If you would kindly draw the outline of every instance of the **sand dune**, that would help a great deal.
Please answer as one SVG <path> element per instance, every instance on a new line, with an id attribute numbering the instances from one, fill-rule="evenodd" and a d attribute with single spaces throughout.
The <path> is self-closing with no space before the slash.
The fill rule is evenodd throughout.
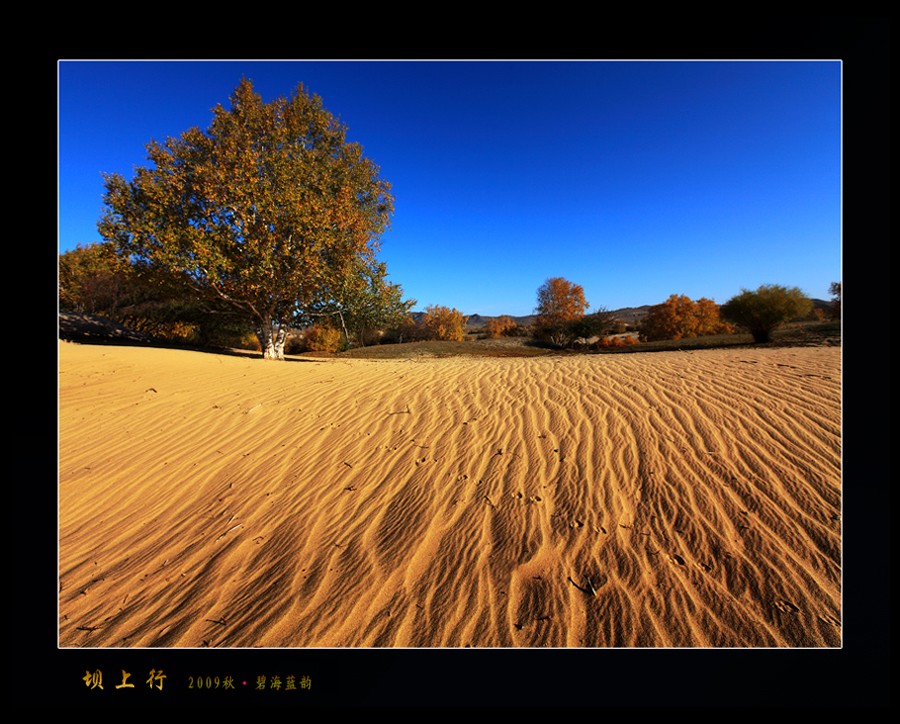
<path id="1" fill-rule="evenodd" d="M 831 647 L 841 646 L 841 355 L 839 347 L 765 348 L 519 359 L 307 360 L 277 363 L 197 352 L 60 343 L 59 512 L 59 645 L 67 647 Z"/>

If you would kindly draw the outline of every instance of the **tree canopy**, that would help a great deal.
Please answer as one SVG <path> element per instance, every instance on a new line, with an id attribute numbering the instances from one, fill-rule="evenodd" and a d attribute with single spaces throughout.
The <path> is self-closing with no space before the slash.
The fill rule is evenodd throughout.
<path id="1" fill-rule="evenodd" d="M 320 288 L 318 295 L 305 314 L 307 321 L 319 321 L 326 317 L 331 317 L 330 325 L 341 328 L 346 346 L 365 346 L 370 336 L 377 330 L 401 324 L 409 314 L 415 300 L 403 299 L 401 286 L 387 281 L 386 265 L 368 255 L 358 255 L 350 260 L 332 276 L 332 281 Z"/>
<path id="2" fill-rule="evenodd" d="M 788 320 L 808 314 L 813 306 L 811 300 L 797 287 L 786 287 L 779 285 L 763 285 L 754 291 L 744 290 L 721 306 L 720 311 L 722 318 L 746 329 L 752 334 L 755 342 L 760 343 L 768 342 L 772 331 Z"/>
<path id="3" fill-rule="evenodd" d="M 265 358 L 282 359 L 287 328 L 313 314 L 349 308 L 360 296 L 353 297 L 347 275 L 366 269 L 383 279 L 385 270 L 375 262 L 379 237 L 388 227 L 394 204 L 389 185 L 358 144 L 346 141 L 346 128 L 323 107 L 322 101 L 299 85 L 291 96 L 265 103 L 245 78 L 231 95 L 231 107 L 216 106 L 209 129 L 190 128 L 179 137 L 148 144 L 149 167 L 138 167 L 131 182 L 116 174 L 105 175 L 104 214 L 98 225 L 101 235 L 135 264 L 164 269 L 183 276 L 198 296 L 221 301 L 253 323 Z"/>
<path id="4" fill-rule="evenodd" d="M 117 255 L 114 247 L 108 243 L 81 245 L 59 256 L 58 275 L 59 308 L 87 314 L 111 316 L 123 305 L 133 287 L 128 277 L 129 265 Z"/>
<path id="5" fill-rule="evenodd" d="M 223 304 L 211 304 L 192 295 L 181 277 L 162 273 L 158 268 L 137 267 L 117 253 L 111 242 L 99 242 L 77 247 L 59 255 L 58 284 L 60 309 L 102 317 L 154 338 L 214 346 L 238 346 L 251 330 L 248 324 Z"/>
<path id="6" fill-rule="evenodd" d="M 831 315 L 832 319 L 841 320 L 841 306 L 842 282 L 832 282 L 829 288 L 829 291 L 832 296 L 832 300 Z"/>
<path id="7" fill-rule="evenodd" d="M 567 344 L 575 335 L 571 328 L 573 322 L 583 318 L 589 305 L 585 298 L 583 287 L 561 277 L 554 277 L 546 280 L 538 289 L 537 296 L 535 331 L 536 336 L 558 346 Z"/>
<path id="8" fill-rule="evenodd" d="M 685 295 L 672 294 L 664 303 L 652 306 L 641 323 L 641 333 L 646 340 L 675 340 L 686 338 L 732 332 L 733 328 L 721 320 L 718 306 L 712 299 L 702 298 L 694 301 Z"/>
<path id="9" fill-rule="evenodd" d="M 455 308 L 449 308 L 445 306 L 434 305 L 427 307 L 421 322 L 422 331 L 428 339 L 448 341 L 463 341 L 466 337 L 466 324 L 468 318 Z"/>

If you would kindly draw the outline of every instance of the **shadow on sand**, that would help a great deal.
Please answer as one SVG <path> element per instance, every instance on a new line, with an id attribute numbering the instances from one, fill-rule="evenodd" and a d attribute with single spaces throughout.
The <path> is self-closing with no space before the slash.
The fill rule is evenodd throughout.
<path id="1" fill-rule="evenodd" d="M 59 312 L 58 339 L 81 344 L 128 346 L 185 350 L 211 354 L 241 357 L 251 359 L 264 359 L 259 351 L 225 347 L 211 347 L 177 342 L 169 340 L 161 340 L 128 328 L 101 317 L 69 312 Z M 308 359 L 290 356 L 286 356 L 284 362 L 312 362 L 323 360 Z"/>

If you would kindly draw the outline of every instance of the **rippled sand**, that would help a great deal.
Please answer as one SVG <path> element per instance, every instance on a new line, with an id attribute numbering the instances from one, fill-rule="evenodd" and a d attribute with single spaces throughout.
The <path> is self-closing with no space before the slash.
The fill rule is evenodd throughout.
<path id="1" fill-rule="evenodd" d="M 59 580 L 59 644 L 64 647 L 833 647 L 841 646 L 841 357 L 839 347 L 744 349 L 507 359 L 457 358 L 375 361 L 320 358 L 282 363 L 185 351 L 60 343 Z"/>

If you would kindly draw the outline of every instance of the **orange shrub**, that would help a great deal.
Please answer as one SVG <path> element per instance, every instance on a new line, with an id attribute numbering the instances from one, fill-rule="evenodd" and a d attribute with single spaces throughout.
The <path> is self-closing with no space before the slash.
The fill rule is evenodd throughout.
<path id="1" fill-rule="evenodd" d="M 252 350 L 257 352 L 261 352 L 261 348 L 259 340 L 256 334 L 252 332 L 246 332 L 241 337 L 238 345 L 240 349 Z"/>
<path id="2" fill-rule="evenodd" d="M 306 330 L 304 334 L 305 346 L 307 351 L 313 351 L 336 352 L 340 348 L 341 340 L 341 334 L 340 330 L 330 327 L 316 324 Z"/>
<path id="3" fill-rule="evenodd" d="M 641 324 L 642 335 L 648 340 L 670 340 L 727 333 L 733 328 L 720 318 L 720 307 L 712 300 L 703 297 L 695 302 L 686 296 L 673 294 L 664 302 L 651 308 Z"/>
<path id="4" fill-rule="evenodd" d="M 421 324 L 427 338 L 435 340 L 454 341 L 463 341 L 466 337 L 467 332 L 466 327 L 467 317 L 457 310 L 437 305 L 428 307 L 422 319 Z"/>
<path id="5" fill-rule="evenodd" d="M 486 323 L 485 330 L 487 334 L 490 338 L 495 338 L 509 334 L 515 331 L 517 324 L 508 316 L 500 316 L 502 317 L 492 318 Z"/>
<path id="6" fill-rule="evenodd" d="M 598 346 L 604 349 L 615 348 L 619 348 L 636 344 L 636 340 L 631 336 L 627 336 L 621 337 L 616 336 L 612 337 L 606 337 L 599 341 Z"/>

